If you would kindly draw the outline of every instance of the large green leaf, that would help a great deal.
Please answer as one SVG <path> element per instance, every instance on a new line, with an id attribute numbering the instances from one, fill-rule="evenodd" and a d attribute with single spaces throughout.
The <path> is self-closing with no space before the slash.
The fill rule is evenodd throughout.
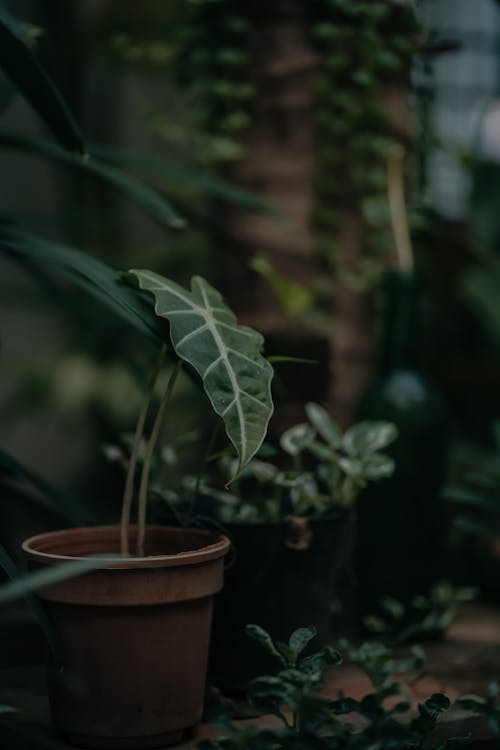
<path id="1" fill-rule="evenodd" d="M 156 314 L 169 320 L 172 344 L 177 355 L 192 366 L 200 376 L 205 390 L 216 413 L 222 417 L 227 434 L 237 451 L 239 459 L 239 469 L 249 462 L 262 444 L 273 409 L 271 393 L 272 367 L 262 356 L 263 339 L 261 335 L 250 328 L 238 325 L 235 316 L 225 303 L 221 295 L 201 277 L 193 277 L 190 291 L 151 271 L 134 269 L 128 273 L 138 284 L 140 288 L 154 294 Z"/>
<path id="2" fill-rule="evenodd" d="M 101 301 L 140 332 L 153 340 L 156 345 L 161 345 L 165 337 L 164 329 L 149 303 L 141 299 L 140 295 L 124 283 L 119 272 L 92 256 L 69 246 L 45 240 L 22 231 L 8 223 L 0 221 L 0 251 L 8 254 L 16 259 L 33 264 L 37 264 L 71 281 Z"/>
<path id="3" fill-rule="evenodd" d="M 0 132 L 0 148 L 6 148 L 49 158 L 57 161 L 65 166 L 106 182 L 115 189 L 140 206 L 156 220 L 162 224 L 174 228 L 180 228 L 184 226 L 185 222 L 168 200 L 167 200 L 155 190 L 145 185 L 137 179 L 117 169 L 99 161 L 89 154 L 81 156 L 61 148 L 54 143 L 44 139 L 4 132 Z"/>
<path id="4" fill-rule="evenodd" d="M 45 123 L 63 147 L 84 154 L 85 148 L 82 135 L 69 110 L 61 94 L 54 83 L 37 61 L 29 48 L 19 36 L 19 22 L 9 13 L 0 7 L 0 68 Z"/>

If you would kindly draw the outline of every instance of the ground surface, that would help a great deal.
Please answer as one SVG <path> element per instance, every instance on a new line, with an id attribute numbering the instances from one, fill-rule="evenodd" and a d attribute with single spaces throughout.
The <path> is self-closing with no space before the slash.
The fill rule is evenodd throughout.
<path id="1" fill-rule="evenodd" d="M 426 673 L 406 685 L 407 696 L 416 703 L 434 692 L 445 692 L 453 702 L 460 694 L 472 692 L 483 694 L 489 682 L 500 679 L 500 608 L 475 604 L 465 607 L 443 642 L 426 644 L 427 664 Z M 44 668 L 34 663 L 39 643 L 36 631 L 23 621 L 19 612 L 13 612 L 8 622 L 0 623 L 0 705 L 13 705 L 20 713 L 0 716 L 0 748 L 33 749 L 33 736 L 38 738 L 38 745 L 64 750 L 68 746 L 52 738 L 48 722 L 48 707 L 44 689 Z M 488 735 L 487 728 L 482 721 L 462 711 L 452 709 L 441 722 L 438 740 L 453 736 L 463 736 L 471 731 L 476 740 L 474 748 L 481 750 L 499 747 Z M 361 697 L 370 689 L 366 679 L 355 667 L 347 665 L 335 670 L 326 688 L 327 694 L 337 698 L 338 690 L 357 698 Z M 213 732 L 208 726 L 202 725 L 197 729 L 196 737 L 207 736 Z M 178 746 L 184 750 L 194 747 L 196 738 Z M 268 716 L 257 719 L 260 723 L 269 723 Z M 28 643 L 25 638 L 31 634 Z"/>

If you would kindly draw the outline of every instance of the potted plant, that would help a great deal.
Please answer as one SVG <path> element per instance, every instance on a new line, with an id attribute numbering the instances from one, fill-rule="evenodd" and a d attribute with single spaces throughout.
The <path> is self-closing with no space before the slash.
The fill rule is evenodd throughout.
<path id="1" fill-rule="evenodd" d="M 355 523 L 355 503 L 360 490 L 369 482 L 389 476 L 394 468 L 394 461 L 382 451 L 396 438 L 396 428 L 388 422 L 359 422 L 343 433 L 324 408 L 315 403 L 306 403 L 307 421 L 285 431 L 280 438 L 281 455 L 272 457 L 274 449 L 265 444 L 254 459 L 239 473 L 226 493 L 214 488 L 207 477 L 187 477 L 175 488 L 156 483 L 155 493 L 182 524 L 192 518 L 212 518 L 233 541 L 233 559 L 228 565 L 224 592 L 216 599 L 209 673 L 211 682 L 229 692 L 243 692 L 249 679 L 273 667 L 266 654 L 244 637 L 245 623 L 259 621 L 279 638 L 310 620 L 315 622 L 321 644 L 332 639 L 332 629 L 353 627 L 355 582 L 351 562 Z M 233 459 L 223 455 L 219 463 L 229 478 L 238 470 Z M 345 612 L 332 612 L 341 601 Z"/>
<path id="2" fill-rule="evenodd" d="M 190 291 L 151 271 L 132 271 L 127 275 L 142 291 L 154 296 L 156 314 L 169 322 L 169 337 L 165 340 L 138 419 L 125 487 L 121 525 L 108 527 L 84 527 L 41 534 L 24 541 L 23 549 L 34 569 L 101 554 L 121 555 L 118 562 L 103 561 L 101 568 L 72 580 L 52 584 L 41 592 L 45 610 L 61 643 L 62 667 L 49 670 L 49 691 L 53 724 L 70 742 L 87 747 L 159 747 L 179 740 L 184 730 L 199 721 L 202 711 L 213 596 L 222 586 L 223 560 L 230 542 L 219 532 L 188 528 L 146 527 L 146 505 L 150 467 L 154 449 L 179 371 L 185 364 L 200 377 L 213 410 L 222 418 L 226 431 L 238 454 L 236 471 L 242 471 L 262 444 L 272 409 L 271 393 L 272 366 L 261 356 L 262 336 L 251 329 L 239 325 L 219 293 L 200 277 L 193 278 Z M 138 494 L 137 526 L 129 525 L 138 452 L 157 377 L 167 353 L 174 363 L 146 447 Z"/>

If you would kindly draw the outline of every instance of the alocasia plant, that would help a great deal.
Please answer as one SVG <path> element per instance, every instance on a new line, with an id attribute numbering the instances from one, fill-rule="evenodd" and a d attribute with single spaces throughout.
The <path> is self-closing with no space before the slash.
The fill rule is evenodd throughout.
<path id="1" fill-rule="evenodd" d="M 131 270 L 126 276 L 141 289 L 154 297 L 156 315 L 169 322 L 169 334 L 150 382 L 143 407 L 139 415 L 125 489 L 121 529 L 121 546 L 124 553 L 128 553 L 128 526 L 138 449 L 157 376 L 162 365 L 167 348 L 177 361 L 172 371 L 147 444 L 139 491 L 138 534 L 137 550 L 139 555 L 144 554 L 144 542 L 149 473 L 153 450 L 158 437 L 164 413 L 180 368 L 185 363 L 201 378 L 203 387 L 215 413 L 221 417 L 227 434 L 237 452 L 238 458 L 235 474 L 248 464 L 262 444 L 273 409 L 271 392 L 272 366 L 262 355 L 263 337 L 253 329 L 238 325 L 235 316 L 223 299 L 220 293 L 201 277 L 193 277 L 190 291 L 160 275 L 148 270 Z"/>

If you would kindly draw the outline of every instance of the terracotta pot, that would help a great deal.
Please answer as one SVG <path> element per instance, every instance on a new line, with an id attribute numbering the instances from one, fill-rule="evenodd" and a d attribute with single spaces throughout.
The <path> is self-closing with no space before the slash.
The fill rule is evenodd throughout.
<path id="1" fill-rule="evenodd" d="M 222 588 L 223 559 L 229 548 L 229 540 L 216 532 L 166 527 L 148 527 L 146 558 L 131 558 L 43 590 L 40 595 L 61 642 L 64 664 L 61 672 L 49 667 L 49 695 L 53 726 L 73 745 L 97 748 L 155 748 L 179 741 L 184 730 L 198 723 L 202 714 L 211 621 L 213 595 Z M 76 528 L 42 534 L 24 541 L 23 548 L 33 569 L 91 555 L 119 552 L 119 527 Z M 136 533 L 131 530 L 131 549 Z"/>

